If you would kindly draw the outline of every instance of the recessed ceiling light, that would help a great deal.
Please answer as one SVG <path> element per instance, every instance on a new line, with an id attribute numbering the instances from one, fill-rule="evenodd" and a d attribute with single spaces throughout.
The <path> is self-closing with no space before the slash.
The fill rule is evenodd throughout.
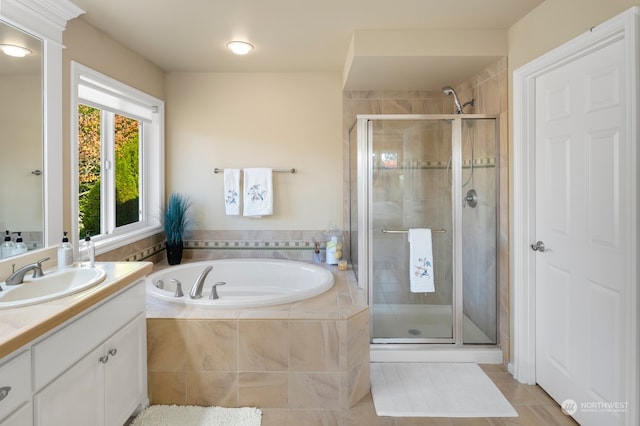
<path id="1" fill-rule="evenodd" d="M 247 42 L 241 41 L 231 41 L 227 43 L 227 47 L 235 54 L 240 55 L 245 55 L 252 51 L 254 47 L 253 45 Z"/>
<path id="2" fill-rule="evenodd" d="M 31 50 L 20 46 L 8 44 L 0 44 L 0 50 L 5 54 L 9 56 L 16 57 L 23 57 L 31 53 Z"/>

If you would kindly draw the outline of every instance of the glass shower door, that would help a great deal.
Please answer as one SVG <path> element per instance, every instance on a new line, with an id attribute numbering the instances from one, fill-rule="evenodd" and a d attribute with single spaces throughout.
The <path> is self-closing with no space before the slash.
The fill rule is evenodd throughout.
<path id="1" fill-rule="evenodd" d="M 371 269 L 369 297 L 372 314 L 372 343 L 453 343 L 454 336 L 452 244 L 452 199 L 451 182 L 452 120 L 435 119 L 423 120 L 371 120 L 368 127 L 371 161 L 369 178 Z M 409 282 L 409 247 L 407 231 L 411 228 L 432 228 L 433 267 L 435 291 L 426 293 L 411 293 Z"/>

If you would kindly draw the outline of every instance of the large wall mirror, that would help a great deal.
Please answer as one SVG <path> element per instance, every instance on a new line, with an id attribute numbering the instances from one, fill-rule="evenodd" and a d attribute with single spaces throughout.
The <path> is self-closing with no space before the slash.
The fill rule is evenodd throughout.
<path id="1" fill-rule="evenodd" d="M 6 229 L 13 241 L 16 241 L 18 231 L 30 250 L 43 247 L 45 226 L 43 171 L 43 42 L 13 26 L 0 21 L 0 214 L 0 243 L 4 242 Z M 7 258 L 11 251 L 2 249 L 0 256 Z M 14 254 L 19 254 L 22 250 L 14 248 Z"/>

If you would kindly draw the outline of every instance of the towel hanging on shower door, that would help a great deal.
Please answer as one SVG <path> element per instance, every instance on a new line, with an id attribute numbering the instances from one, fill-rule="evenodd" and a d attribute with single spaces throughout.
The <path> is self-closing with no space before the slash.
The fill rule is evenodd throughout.
<path id="1" fill-rule="evenodd" d="M 416 229 L 409 229 L 408 236 L 410 251 L 409 261 L 410 279 L 410 291 L 416 293 L 435 292 L 434 278 L 432 245 L 431 230 L 426 228 L 418 228 Z"/>

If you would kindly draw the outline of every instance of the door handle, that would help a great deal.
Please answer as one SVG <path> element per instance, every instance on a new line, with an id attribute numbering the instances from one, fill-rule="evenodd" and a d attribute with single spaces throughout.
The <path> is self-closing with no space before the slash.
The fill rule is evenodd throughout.
<path id="1" fill-rule="evenodd" d="M 544 243 L 542 241 L 538 241 L 534 244 L 531 244 L 531 249 L 534 251 L 545 252 L 546 248 Z"/>

